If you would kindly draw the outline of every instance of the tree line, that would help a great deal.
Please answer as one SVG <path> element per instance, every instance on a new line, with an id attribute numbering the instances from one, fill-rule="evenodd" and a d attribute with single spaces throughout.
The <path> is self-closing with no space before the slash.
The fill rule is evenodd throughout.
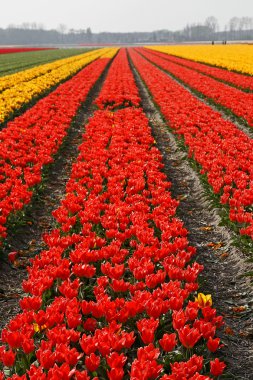
<path id="1" fill-rule="evenodd" d="M 90 27 L 83 29 L 68 29 L 64 24 L 60 24 L 57 29 L 47 30 L 41 24 L 31 23 L 24 23 L 20 26 L 10 25 L 6 28 L 0 28 L 0 45 L 27 45 L 60 44 L 64 45 L 73 44 L 133 44 L 138 43 L 142 44 L 155 43 L 166 43 L 204 41 L 222 41 L 245 40 L 253 40 L 253 18 L 249 17 L 234 17 L 230 19 L 224 30 L 220 30 L 217 19 L 213 16 L 206 18 L 205 23 L 188 24 L 182 30 L 176 31 L 171 31 L 166 29 L 149 32 L 110 33 L 112 32 L 107 32 L 93 33 Z"/>

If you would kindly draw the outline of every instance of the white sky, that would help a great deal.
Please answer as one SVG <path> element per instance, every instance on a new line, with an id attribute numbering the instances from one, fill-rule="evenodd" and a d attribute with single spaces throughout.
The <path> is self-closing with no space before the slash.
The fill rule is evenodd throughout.
<path id="1" fill-rule="evenodd" d="M 181 29 L 188 23 L 203 22 L 209 16 L 214 16 L 218 19 L 221 30 L 232 16 L 241 17 L 246 16 L 253 17 L 253 0 L 138 0 L 25 0 L 0 0 L 0 27 L 5 27 L 11 24 L 16 24 L 20 25 L 24 22 L 34 22 L 43 24 L 46 29 L 56 28 L 60 24 L 64 24 L 69 28 L 77 29 L 91 27 L 93 32 L 107 31 L 116 32 L 149 31 L 162 29 L 175 30 Z"/>

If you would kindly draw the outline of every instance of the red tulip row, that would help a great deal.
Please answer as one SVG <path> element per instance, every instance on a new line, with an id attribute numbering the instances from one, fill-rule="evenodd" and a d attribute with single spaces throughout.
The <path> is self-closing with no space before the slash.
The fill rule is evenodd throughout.
<path id="1" fill-rule="evenodd" d="M 7 48 L 0 48 L 0 54 L 7 54 L 14 53 L 35 51 L 46 50 L 52 50 L 56 48 L 9 48 L 5 47 Z"/>
<path id="2" fill-rule="evenodd" d="M 208 182 L 212 186 L 214 193 L 219 194 L 221 203 L 228 204 L 230 212 L 229 215 L 231 221 L 239 223 L 241 234 L 245 234 L 253 238 L 253 214 L 252 210 L 253 198 L 253 142 L 246 134 L 241 131 L 232 123 L 223 119 L 221 115 L 199 100 L 180 85 L 137 53 L 132 50 L 131 57 L 135 65 L 169 124 L 177 134 L 182 135 L 189 150 L 189 155 L 193 157 L 202 167 L 201 173 L 207 175 Z"/>
<path id="3" fill-rule="evenodd" d="M 234 88 L 193 70 L 168 61 L 142 48 L 137 50 L 153 63 L 172 74 L 183 82 L 215 102 L 216 103 L 227 108 L 237 116 L 245 119 L 250 126 L 253 127 L 253 93 L 246 93 Z"/>
<path id="4" fill-rule="evenodd" d="M 96 101 L 97 106 L 102 110 L 105 106 L 109 109 L 115 109 L 119 107 L 135 106 L 138 107 L 140 103 L 140 100 L 137 88 L 135 84 L 133 75 L 128 62 L 127 57 L 126 49 L 121 49 L 116 58 L 112 64 L 112 68 L 109 73 L 106 80 L 102 90 L 99 96 Z"/>
<path id="5" fill-rule="evenodd" d="M 6 237 L 6 223 L 10 214 L 14 213 L 21 209 L 30 202 L 33 192 L 33 186 L 41 182 L 41 178 L 43 166 L 53 161 L 53 155 L 57 153 L 80 104 L 85 100 L 89 92 L 105 68 L 110 59 L 105 58 L 93 62 L 70 80 L 60 86 L 48 96 L 39 101 L 35 106 L 13 121 L 8 123 L 7 127 L 0 132 L 0 241 Z"/>
<path id="6" fill-rule="evenodd" d="M 12 380 L 102 379 L 119 380 L 126 378 L 137 380 L 159 379 L 166 380 L 207 380 L 220 375 L 226 365 L 218 359 L 210 360 L 209 352 L 215 352 L 220 346 L 220 339 L 215 337 L 216 329 L 222 325 L 222 319 L 211 306 L 211 298 L 200 294 L 194 301 L 193 295 L 198 289 L 197 278 L 203 267 L 193 260 L 195 249 L 188 244 L 187 231 L 175 214 L 178 202 L 172 198 L 169 191 L 170 185 L 162 171 L 163 166 L 161 154 L 155 146 L 148 120 L 140 108 L 129 107 L 113 112 L 107 109 L 96 111 L 86 127 L 77 161 L 73 166 L 70 178 L 66 188 L 66 195 L 60 206 L 53 214 L 59 226 L 44 238 L 49 248 L 32 260 L 28 279 L 23 284 L 24 291 L 29 295 L 21 301 L 22 313 L 13 319 L 2 333 L 2 341 L 5 345 L 0 348 L 0 361 L 4 367 L 0 380 L 4 379 L 8 369 Z"/>
<path id="7" fill-rule="evenodd" d="M 153 50 L 146 49 L 147 51 L 152 53 L 164 59 L 184 66 L 200 72 L 205 74 L 216 79 L 226 82 L 228 84 L 233 85 L 244 90 L 249 90 L 253 91 L 253 77 L 229 71 L 225 69 L 210 66 L 183 58 L 178 57 L 160 52 Z"/>

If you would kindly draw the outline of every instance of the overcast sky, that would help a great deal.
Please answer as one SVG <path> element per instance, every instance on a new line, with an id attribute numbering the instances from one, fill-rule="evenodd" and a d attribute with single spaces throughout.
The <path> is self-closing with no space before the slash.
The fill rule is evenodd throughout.
<path id="1" fill-rule="evenodd" d="M 64 24 L 69 28 L 77 29 L 91 27 L 93 32 L 108 31 L 117 32 L 146 31 L 150 31 L 162 29 L 177 30 L 181 29 L 188 23 L 203 22 L 209 16 L 214 16 L 218 19 L 221 30 L 231 17 L 235 16 L 239 17 L 246 16 L 253 17 L 253 0 L 159 0 L 2 0 L 0 14 L 0 27 L 5 27 L 11 24 L 21 24 L 24 22 L 34 22 L 43 24 L 46 29 L 57 28 L 59 24 Z"/>

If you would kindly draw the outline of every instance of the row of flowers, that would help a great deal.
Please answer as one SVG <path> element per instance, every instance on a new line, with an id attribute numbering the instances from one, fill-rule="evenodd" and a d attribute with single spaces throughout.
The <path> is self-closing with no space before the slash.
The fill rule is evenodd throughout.
<path id="1" fill-rule="evenodd" d="M 59 59 L 52 62 L 36 66 L 30 69 L 27 69 L 20 72 L 4 76 L 0 78 L 0 92 L 2 93 L 4 90 L 9 89 L 22 83 L 31 81 L 46 74 L 51 72 L 52 70 L 56 70 L 69 63 L 73 63 L 76 62 L 71 60 L 80 60 L 80 55 L 77 56 L 64 58 L 65 59 Z M 93 52 L 84 53 L 86 57 L 92 54 L 97 53 L 97 51 L 91 51 Z M 85 57 L 82 53 L 81 58 Z"/>
<path id="2" fill-rule="evenodd" d="M 90 53 L 94 54 L 98 52 L 98 50 L 94 50 L 86 53 L 77 55 L 79 56 L 69 57 L 62 59 L 55 60 L 54 62 L 43 64 L 30 69 L 24 70 L 19 73 L 4 76 L 0 78 L 0 92 L 2 92 L 6 89 L 10 88 L 20 83 L 30 81 L 36 78 L 44 75 L 53 70 L 55 70 L 66 64 L 74 62 L 79 60 L 85 56 L 89 56 Z M 71 60 L 76 59 L 73 61 Z"/>
<path id="3" fill-rule="evenodd" d="M 65 80 L 79 71 L 85 66 L 91 62 L 109 52 L 110 49 L 102 49 L 89 52 L 76 56 L 58 60 L 47 64 L 42 65 L 0 78 L 0 123 L 4 122 L 6 118 L 10 117 L 12 113 L 18 110 L 26 104 L 36 97 L 41 95 L 54 86 Z M 116 49 L 113 49 L 114 54 Z"/>
<path id="4" fill-rule="evenodd" d="M 151 50 L 160 57 L 172 62 L 185 66 L 197 71 L 205 74 L 216 79 L 218 79 L 226 83 L 237 87 L 243 90 L 248 90 L 253 91 L 253 77 L 251 76 L 241 74 L 237 73 L 224 69 L 207 65 L 186 59 L 167 54 L 167 48 L 162 46 L 160 47 L 150 47 L 149 50 Z"/>
<path id="5" fill-rule="evenodd" d="M 3 47 L 5 48 L 0 48 L 0 54 L 4 54 L 17 53 L 37 51 L 46 50 L 53 50 L 56 48 L 34 48 L 36 47 L 30 48 L 24 48 L 26 47 L 18 48 L 13 48 Z"/>
<path id="6" fill-rule="evenodd" d="M 213 101 L 218 104 L 227 108 L 237 116 L 245 119 L 250 126 L 253 127 L 253 93 L 246 93 L 238 89 L 231 87 L 216 80 L 186 67 L 169 61 L 157 56 L 149 51 L 140 48 L 139 51 L 153 63 L 172 74 L 184 83 Z"/>
<path id="7" fill-rule="evenodd" d="M 69 49 L 57 49 L 37 51 L 21 54 L 12 54 L 0 55 L 0 77 L 9 75 L 26 70 L 33 67 L 49 63 L 58 60 L 85 53 L 88 50 L 80 48 L 71 48 Z"/>
<path id="8" fill-rule="evenodd" d="M 140 103 L 140 98 L 138 92 L 127 58 L 127 53 L 126 49 L 121 49 L 117 57 L 112 64 L 111 70 L 109 72 L 101 92 L 99 96 L 96 100 L 96 105 L 102 110 L 105 106 L 109 109 L 115 109 L 119 107 L 135 106 L 138 107 Z"/>
<path id="9" fill-rule="evenodd" d="M 216 331 L 223 323 L 212 306 L 211 296 L 200 294 L 194 299 L 198 289 L 197 278 L 203 267 L 194 260 L 195 249 L 189 245 L 186 229 L 176 215 L 177 201 L 172 198 L 169 189 L 171 185 L 163 172 L 162 157 L 155 145 L 147 119 L 141 108 L 128 107 L 113 111 L 109 109 L 97 110 L 86 126 L 82 144 L 79 148 L 80 153 L 73 167 L 66 189 L 66 195 L 61 204 L 53 213 L 59 227 L 43 237 L 49 248 L 32 260 L 32 266 L 28 268 L 29 277 L 23 284 L 24 291 L 29 295 L 20 301 L 23 312 L 12 320 L 3 331 L 1 337 L 3 345 L 0 349 L 0 360 L 3 368 L 0 379 L 8 378 L 15 380 L 101 379 L 118 380 L 129 378 L 135 380 L 161 379 L 166 380 L 207 380 L 222 374 L 226 365 L 217 358 L 211 361 L 211 356 L 220 346 L 220 339 L 215 337 Z M 127 58 L 124 52 L 117 57 L 119 61 Z M 119 106 L 124 106 L 125 98 Z"/>
<path id="10" fill-rule="evenodd" d="M 184 141 L 189 150 L 189 156 L 193 157 L 202 167 L 201 174 L 206 174 L 209 183 L 215 193 L 220 195 L 220 203 L 229 205 L 229 216 L 231 221 L 239 223 L 240 232 L 253 238 L 253 212 L 252 208 L 253 200 L 253 141 L 232 123 L 223 119 L 221 115 L 195 97 L 178 83 L 148 61 L 135 51 L 131 51 L 131 57 L 139 72 L 170 126 L 178 134 L 184 136 Z"/>
<path id="11" fill-rule="evenodd" d="M 220 67 L 224 68 L 228 70 L 253 75 L 253 69 L 252 65 L 253 57 L 253 52 L 251 44 L 232 44 L 224 46 L 224 45 L 206 45 L 172 45 L 163 47 L 163 51 L 169 54 L 188 59 L 199 62 L 202 62 L 213 66 Z M 153 46 L 152 49 L 160 49 L 162 46 Z"/>
<path id="12" fill-rule="evenodd" d="M 7 127 L 0 132 L 0 241 L 6 237 L 6 223 L 10 214 L 13 214 L 30 202 L 33 192 L 33 187 L 41 182 L 43 166 L 53 161 L 53 155 L 57 153 L 76 113 L 79 106 L 83 102 L 105 68 L 109 61 L 109 58 L 101 58 L 90 64 L 70 80 L 61 85 L 54 91 L 21 116 L 8 123 Z"/>

